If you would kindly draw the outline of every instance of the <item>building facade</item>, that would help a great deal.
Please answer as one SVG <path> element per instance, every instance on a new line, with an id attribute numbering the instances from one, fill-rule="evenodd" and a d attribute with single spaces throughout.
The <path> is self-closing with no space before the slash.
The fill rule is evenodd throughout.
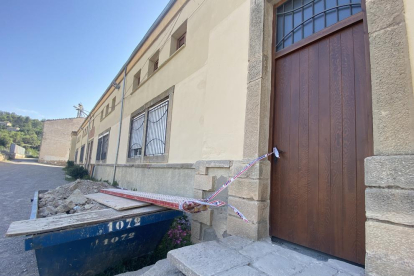
<path id="1" fill-rule="evenodd" d="M 43 132 L 38 161 L 45 164 L 66 165 L 66 162 L 69 160 L 73 161 L 75 157 L 70 155 L 71 150 L 72 146 L 72 140 L 71 133 L 78 130 L 85 118 L 65 118 L 67 119 L 45 120 L 43 126 Z"/>
<path id="2" fill-rule="evenodd" d="M 95 178 L 118 182 L 121 187 L 142 191 L 201 198 L 205 198 L 251 161 L 276 147 L 281 151 L 281 158 L 276 162 L 273 157 L 260 162 L 245 173 L 219 197 L 238 208 L 250 221 L 246 224 L 232 212 L 224 209 L 209 210 L 192 216 L 192 240 L 196 242 L 237 235 L 255 239 L 272 236 L 286 240 L 360 264 L 365 264 L 367 275 L 411 275 L 414 268 L 414 208 L 412 191 L 414 187 L 414 98 L 412 79 L 414 75 L 414 5 L 408 0 L 387 1 L 383 0 L 281 0 L 212 0 L 198 1 L 172 0 L 150 29 L 78 130 L 72 151 L 76 162 L 89 168 Z"/>

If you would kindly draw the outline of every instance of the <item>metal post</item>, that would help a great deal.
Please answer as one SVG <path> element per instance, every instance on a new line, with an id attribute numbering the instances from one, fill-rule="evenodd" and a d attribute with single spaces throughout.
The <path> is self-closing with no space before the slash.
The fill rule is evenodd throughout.
<path id="1" fill-rule="evenodd" d="M 119 129 L 116 154 L 114 165 L 114 168 L 112 182 L 113 183 L 115 182 L 116 170 L 117 163 L 118 159 L 119 150 L 121 134 L 122 124 L 123 110 L 124 98 L 125 88 L 126 76 L 127 66 L 125 66 L 124 71 L 123 87 L 121 101 L 120 120 L 119 125 Z"/>

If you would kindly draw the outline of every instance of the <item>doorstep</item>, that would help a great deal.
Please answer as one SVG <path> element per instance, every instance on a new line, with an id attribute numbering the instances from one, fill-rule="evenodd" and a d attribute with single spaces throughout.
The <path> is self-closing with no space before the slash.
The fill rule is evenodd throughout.
<path id="1" fill-rule="evenodd" d="M 282 241 L 272 242 L 270 238 L 255 242 L 235 236 L 231 236 L 217 241 L 206 242 L 170 251 L 167 257 L 171 264 L 187 276 L 234 276 L 238 275 L 265 276 L 284 276 L 297 275 L 303 276 L 307 275 L 330 276 L 357 276 L 364 275 L 365 272 L 363 268 L 337 259 L 331 256 Z"/>

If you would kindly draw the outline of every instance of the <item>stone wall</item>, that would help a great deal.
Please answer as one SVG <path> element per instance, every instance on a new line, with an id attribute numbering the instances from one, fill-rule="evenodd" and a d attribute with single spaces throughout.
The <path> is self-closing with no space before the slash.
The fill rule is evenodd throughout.
<path id="1" fill-rule="evenodd" d="M 45 120 L 43 128 L 43 134 L 39 156 L 39 161 L 40 163 L 61 165 L 65 165 L 66 161 L 69 160 L 69 154 L 72 140 L 71 135 L 72 131 L 77 131 L 84 120 L 84 118 L 71 118 L 67 119 Z"/>
<path id="2" fill-rule="evenodd" d="M 210 210 L 192 215 L 192 241 L 195 243 L 202 241 L 208 241 L 223 238 L 229 235 L 235 235 L 248 238 L 253 240 L 257 240 L 268 236 L 269 200 L 269 188 L 267 176 L 269 173 L 270 165 L 267 161 L 263 161 L 256 164 L 243 174 L 230 186 L 216 197 L 215 199 L 221 200 L 232 205 L 245 215 L 249 222 L 247 223 L 238 217 L 231 208 L 225 207 Z M 199 161 L 195 163 L 196 172 L 194 182 L 194 197 L 205 199 L 218 189 L 229 179 L 241 171 L 248 163 L 244 161 L 231 161 L 227 160 L 213 161 Z"/>
<path id="3" fill-rule="evenodd" d="M 409 55 L 406 24 L 404 14 L 411 11 L 405 11 L 403 0 L 388 1 L 384 0 L 367 0 L 366 3 L 371 71 L 372 98 L 373 114 L 374 156 L 365 159 L 366 207 L 366 275 L 412 275 L 414 270 L 414 137 L 414 98 Z"/>
<path id="4" fill-rule="evenodd" d="M 117 166 L 116 175 L 115 179 L 121 187 L 131 190 L 135 190 L 143 192 L 157 193 L 162 194 L 189 197 L 193 197 L 193 192 L 194 170 L 193 164 L 189 164 L 142 164 L 120 165 Z M 99 180 L 107 180 L 112 182 L 114 164 L 96 164 L 94 170 L 93 177 Z"/>
<path id="5" fill-rule="evenodd" d="M 366 214 L 367 218 L 366 227 L 366 275 L 413 275 L 414 269 L 414 155 L 403 155 L 401 156 L 378 156 L 370 157 L 365 160 L 366 180 Z"/>
<path id="6" fill-rule="evenodd" d="M 232 165 L 232 162 L 228 160 L 212 161 L 213 160 L 205 161 L 202 160 L 195 163 L 194 189 L 193 193 L 195 198 L 200 199 L 204 199 L 208 197 L 226 182 L 230 176 L 230 169 Z M 227 212 L 227 206 L 215 209 L 210 209 L 206 211 L 192 215 L 192 221 L 191 225 L 192 231 L 192 242 L 197 243 L 201 241 L 209 241 L 228 236 L 227 225 L 227 221 L 228 217 Z M 224 189 L 215 199 L 227 202 L 228 198 L 228 191 Z"/>

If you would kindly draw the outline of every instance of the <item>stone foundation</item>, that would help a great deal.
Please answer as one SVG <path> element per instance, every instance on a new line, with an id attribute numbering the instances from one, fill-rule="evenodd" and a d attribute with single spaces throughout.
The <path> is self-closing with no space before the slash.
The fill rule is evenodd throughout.
<path id="1" fill-rule="evenodd" d="M 412 275 L 414 270 L 414 159 L 414 155 L 403 155 L 401 156 L 378 156 L 370 157 L 365 160 L 366 180 L 366 214 L 367 218 L 366 227 L 366 275 Z"/>
<path id="2" fill-rule="evenodd" d="M 115 179 L 121 187 L 137 191 L 162 194 L 189 197 L 193 197 L 193 192 L 194 170 L 193 164 L 183 163 L 178 164 L 144 164 L 118 165 L 117 167 Z M 93 177 L 99 180 L 107 180 L 112 182 L 114 164 L 96 164 L 95 167 Z"/>
<path id="3" fill-rule="evenodd" d="M 232 209 L 224 207 L 192 215 L 192 239 L 194 243 L 219 239 L 231 235 L 235 235 L 248 238 L 253 240 L 257 240 L 268 236 L 269 214 L 269 190 L 268 177 L 270 173 L 270 163 L 267 161 L 262 161 L 255 165 L 246 172 L 241 175 L 230 187 L 222 192 L 216 199 L 222 200 L 232 205 L 238 209 L 248 218 L 249 222 L 246 223 L 235 214 Z M 234 176 L 246 166 L 249 162 L 241 161 L 198 161 L 195 165 L 196 171 L 194 183 L 194 194 L 195 198 L 206 198 L 225 183 L 229 178 Z"/>

